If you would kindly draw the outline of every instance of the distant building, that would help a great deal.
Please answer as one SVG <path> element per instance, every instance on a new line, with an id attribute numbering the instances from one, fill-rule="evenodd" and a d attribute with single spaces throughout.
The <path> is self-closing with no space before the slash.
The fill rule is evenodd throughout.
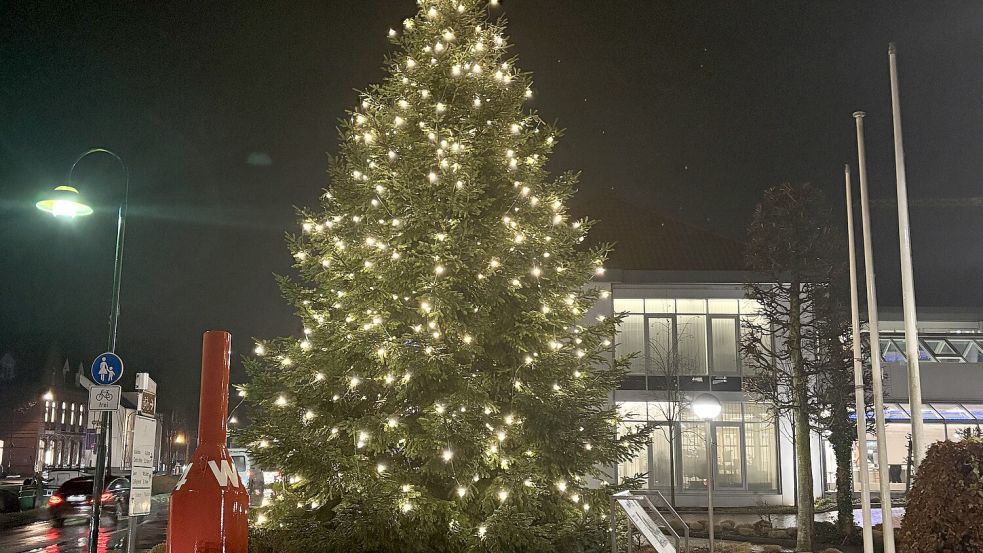
<path id="1" fill-rule="evenodd" d="M 62 367 L 48 369 L 41 383 L 28 381 L 30 376 L 24 367 L 19 367 L 13 355 L 8 352 L 0 357 L 0 405 L 4 406 L 3 417 L 0 417 L 0 465 L 7 474 L 29 475 L 47 468 L 73 468 L 82 466 L 87 424 L 87 394 L 78 386 L 76 373 L 71 371 L 67 359 Z"/>
<path id="2" fill-rule="evenodd" d="M 959 441 L 968 433 L 983 433 L 983 309 L 925 307 L 918 310 L 919 359 L 923 402 L 923 416 L 926 447 L 937 441 Z M 885 308 L 880 311 L 880 345 L 885 381 L 884 390 L 888 465 L 886 473 L 890 481 L 892 491 L 904 492 L 908 482 L 908 450 L 912 411 L 908 401 L 907 362 L 903 318 L 899 308 Z M 877 496 L 879 483 L 876 452 L 876 437 L 870 434 L 863 449 L 871 469 L 870 480 Z M 823 467 L 827 491 L 835 491 L 835 463 L 831 447 L 824 443 Z M 859 490 L 859 470 L 853 466 L 854 487 Z"/>
<path id="3" fill-rule="evenodd" d="M 714 474 L 714 502 L 721 506 L 794 505 L 795 499 L 794 431 L 789 421 L 743 391 L 744 369 L 739 351 L 742 319 L 755 316 L 759 307 L 744 299 L 743 284 L 754 277 L 744 270 L 744 244 L 637 206 L 616 201 L 591 203 L 589 217 L 599 220 L 589 235 L 590 244 L 615 244 L 604 276 L 591 285 L 607 292 L 587 318 L 626 313 L 616 339 L 616 355 L 636 354 L 627 377 L 611 397 L 625 418 L 624 429 L 640 425 L 654 427 L 649 444 L 632 459 L 605 470 L 613 481 L 645 473 L 645 485 L 668 495 L 670 481 L 675 483 L 678 506 L 705 506 L 708 465 L 706 450 L 706 423 L 695 418 L 685 406 L 676 405 L 677 418 L 667 421 L 667 378 L 660 366 L 659 352 L 672 348 L 684 361 L 675 377 L 684 403 L 702 392 L 711 392 L 722 402 L 722 414 L 710 424 L 717 450 L 709 465 Z M 956 440 L 983 425 L 983 310 L 943 310 L 919 308 L 921 373 L 927 441 Z M 907 446 L 910 422 L 903 327 L 898 309 L 881 309 L 881 346 L 884 363 L 889 465 L 884 472 L 894 490 L 905 491 Z M 811 432 L 815 497 L 835 491 L 835 460 L 824 436 Z M 855 459 L 865 453 L 876 470 L 876 440 L 869 434 L 867 443 L 856 448 Z M 878 474 L 873 471 L 871 481 L 876 496 Z M 854 465 L 855 486 L 859 486 L 859 473 Z M 670 470 L 670 433 L 674 469 Z"/>

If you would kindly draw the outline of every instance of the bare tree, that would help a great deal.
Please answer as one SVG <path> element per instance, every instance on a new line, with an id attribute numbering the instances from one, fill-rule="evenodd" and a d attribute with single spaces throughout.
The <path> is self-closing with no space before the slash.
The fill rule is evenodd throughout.
<path id="1" fill-rule="evenodd" d="M 851 343 L 842 322 L 841 300 L 836 285 L 841 279 L 844 267 L 841 251 L 844 241 L 833 227 L 830 207 L 820 192 L 808 184 L 797 186 L 785 184 L 767 189 L 748 229 L 747 266 L 759 277 L 745 285 L 746 296 L 761 305 L 761 315 L 744 319 L 741 350 L 748 370 L 744 382 L 746 392 L 775 406 L 778 414 L 791 416 L 795 435 L 797 482 L 797 551 L 812 551 L 814 516 L 813 481 L 810 429 L 824 427 L 822 419 L 834 416 L 849 423 L 849 407 L 840 400 L 833 413 L 826 391 L 841 391 L 853 381 L 843 361 Z"/>
<path id="2" fill-rule="evenodd" d="M 670 502 L 675 508 L 676 498 L 676 461 L 675 457 L 676 445 L 676 427 L 683 409 L 685 408 L 684 397 L 680 390 L 680 376 L 696 374 L 697 362 L 693 357 L 681 353 L 680 338 L 687 336 L 688 327 L 674 330 L 672 321 L 668 319 L 655 324 L 666 326 L 658 329 L 653 338 L 653 332 L 649 332 L 649 360 L 652 373 L 664 381 L 664 400 L 656 403 L 658 411 L 665 423 L 657 426 L 666 438 L 669 448 Z"/>

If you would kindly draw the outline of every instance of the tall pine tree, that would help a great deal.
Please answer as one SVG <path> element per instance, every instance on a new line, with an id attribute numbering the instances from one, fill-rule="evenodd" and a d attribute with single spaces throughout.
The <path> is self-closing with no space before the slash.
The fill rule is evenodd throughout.
<path id="1" fill-rule="evenodd" d="M 244 436 L 260 463 L 280 469 L 288 482 L 275 501 L 254 511 L 254 525 L 287 531 L 296 549 L 338 551 L 565 551 L 604 548 L 607 501 L 587 485 L 599 467 L 624 460 L 647 439 L 643 432 L 617 437 L 615 410 L 607 402 L 609 391 L 620 382 L 625 364 L 611 356 L 616 319 L 583 319 L 601 293 L 587 283 L 603 270 L 604 251 L 579 248 L 589 225 L 569 218 L 565 204 L 574 191 L 575 176 L 552 177 L 544 167 L 560 133 L 524 106 L 532 94 L 530 75 L 519 71 L 509 53 L 502 22 L 490 22 L 483 2 L 472 0 L 420 0 L 419 14 L 388 34 L 398 50 L 386 61 L 387 78 L 362 94 L 360 104 L 340 125 L 340 153 L 330 166 L 330 183 L 318 208 L 300 211 L 301 232 L 288 237 L 297 275 L 278 279 L 284 294 L 304 324 L 303 336 L 260 341 L 248 366 L 251 381 L 245 388 L 255 416 Z"/>

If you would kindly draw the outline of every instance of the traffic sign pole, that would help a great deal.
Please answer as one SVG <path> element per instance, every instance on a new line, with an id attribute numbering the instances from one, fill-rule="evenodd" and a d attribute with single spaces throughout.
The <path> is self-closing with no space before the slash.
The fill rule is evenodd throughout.
<path id="1" fill-rule="evenodd" d="M 101 412 L 99 434 L 97 442 L 97 453 L 95 471 L 93 479 L 92 508 L 92 517 L 90 521 L 89 542 L 89 551 L 93 552 L 97 550 L 100 519 L 101 517 L 101 497 L 105 484 L 107 449 L 107 429 L 110 422 L 111 410 Z M 103 386 L 115 384 L 122 377 L 123 365 L 121 358 L 111 351 L 98 355 L 93 362 L 90 371 L 94 381 Z M 118 290 L 114 292 L 114 297 L 117 301 L 114 305 L 111 317 L 111 324 L 110 349 L 115 349 L 115 323 L 118 313 Z M 121 249 L 121 242 L 116 247 Z"/>

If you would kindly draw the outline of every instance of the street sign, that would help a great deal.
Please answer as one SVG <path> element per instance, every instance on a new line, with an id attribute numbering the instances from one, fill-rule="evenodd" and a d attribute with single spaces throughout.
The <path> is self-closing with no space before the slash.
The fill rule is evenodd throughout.
<path id="1" fill-rule="evenodd" d="M 129 515 L 132 516 L 146 515 L 150 513 L 151 509 L 151 488 L 141 488 L 139 489 L 131 489 L 130 493 L 129 510 Z"/>
<path id="2" fill-rule="evenodd" d="M 89 393 L 88 409 L 90 412 L 109 411 L 115 411 L 120 407 L 121 387 L 114 385 L 108 386 L 90 386 Z"/>
<path id="3" fill-rule="evenodd" d="M 151 392 L 143 391 L 139 392 L 138 407 L 140 414 L 146 415 L 151 417 L 155 414 L 156 404 L 156 395 Z"/>
<path id="4" fill-rule="evenodd" d="M 154 462 L 155 442 L 157 421 L 153 418 L 138 415 L 134 419 L 134 428 L 133 432 L 131 466 L 136 467 L 154 467 Z"/>
<path id="5" fill-rule="evenodd" d="M 94 382 L 99 385 L 105 386 L 115 384 L 122 376 L 124 366 L 121 358 L 113 352 L 105 352 L 95 358 L 91 366 L 90 373 Z"/>
<path id="6" fill-rule="evenodd" d="M 157 422 L 155 418 L 139 415 L 134 416 L 131 461 L 130 497 L 129 514 L 132 516 L 149 514 L 152 483 Z"/>
<path id="7" fill-rule="evenodd" d="M 145 488 L 150 489 L 152 485 L 153 469 L 149 467 L 133 467 L 131 470 L 131 489 L 138 489 Z"/>

